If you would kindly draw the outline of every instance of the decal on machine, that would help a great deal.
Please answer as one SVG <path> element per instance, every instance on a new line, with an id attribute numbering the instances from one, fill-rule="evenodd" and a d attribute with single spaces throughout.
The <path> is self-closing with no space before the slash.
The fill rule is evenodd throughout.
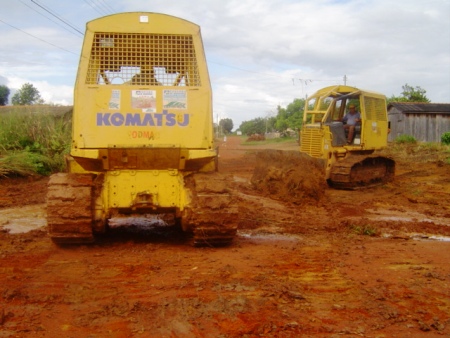
<path id="1" fill-rule="evenodd" d="M 150 130 L 140 131 L 135 130 L 130 132 L 129 133 L 129 137 L 133 139 L 143 139 L 154 140 L 158 138 L 156 133 Z"/>
<path id="2" fill-rule="evenodd" d="M 180 109 L 187 109 L 187 94 L 185 90 L 163 90 L 163 108 Z"/>
<path id="3" fill-rule="evenodd" d="M 154 90 L 132 90 L 131 95 L 131 102 L 132 108 L 137 109 L 142 109 L 142 112 L 149 113 L 157 112 L 156 111 L 156 91 Z"/>
<path id="4" fill-rule="evenodd" d="M 110 99 L 108 104 L 108 108 L 111 109 L 116 110 L 120 110 L 120 106 L 121 90 L 112 90 Z"/>
<path id="5" fill-rule="evenodd" d="M 177 126 L 184 127 L 189 125 L 190 117 L 188 113 L 180 114 L 170 113 L 166 110 L 163 110 L 162 113 L 148 113 L 144 115 L 137 113 L 122 113 L 118 112 L 114 113 L 105 113 L 97 112 L 96 126 L 114 126 L 118 127 L 123 126 L 153 126 L 160 127 L 164 126 L 171 127 Z"/>

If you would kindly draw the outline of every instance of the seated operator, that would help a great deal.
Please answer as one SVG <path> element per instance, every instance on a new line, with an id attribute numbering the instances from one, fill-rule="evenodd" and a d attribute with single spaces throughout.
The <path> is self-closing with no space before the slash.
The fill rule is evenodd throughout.
<path id="1" fill-rule="evenodd" d="M 350 104 L 349 106 L 349 110 L 345 116 L 344 116 L 342 121 L 344 124 L 344 129 L 349 131 L 348 132 L 347 142 L 348 144 L 352 143 L 353 138 L 355 130 L 355 125 L 360 122 L 361 122 L 361 117 L 360 112 L 356 111 L 356 108 L 354 104 Z"/>

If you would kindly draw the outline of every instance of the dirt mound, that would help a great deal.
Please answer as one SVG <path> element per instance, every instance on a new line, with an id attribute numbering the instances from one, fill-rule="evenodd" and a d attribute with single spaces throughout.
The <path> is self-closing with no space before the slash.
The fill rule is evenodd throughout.
<path id="1" fill-rule="evenodd" d="M 327 185 L 325 179 L 324 167 L 322 162 L 307 155 L 296 151 L 264 150 L 256 154 L 256 164 L 253 175 L 251 179 L 251 183 L 258 191 L 275 199 L 296 204 L 304 204 L 315 203 L 323 198 Z"/>
<path id="2" fill-rule="evenodd" d="M 250 136 L 247 140 L 247 142 L 254 141 L 263 141 L 265 140 L 265 136 L 260 134 L 254 134 Z"/>

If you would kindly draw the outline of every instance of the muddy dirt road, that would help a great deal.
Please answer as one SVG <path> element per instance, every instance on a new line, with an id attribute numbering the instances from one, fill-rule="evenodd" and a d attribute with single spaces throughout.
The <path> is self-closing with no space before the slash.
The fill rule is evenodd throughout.
<path id="1" fill-rule="evenodd" d="M 220 171 L 230 175 L 229 186 L 239 198 L 239 235 L 229 248 L 196 248 L 189 245 L 189 238 L 169 227 L 117 229 L 90 246 L 58 247 L 47 238 L 45 226 L 45 191 L 47 179 L 0 180 L 0 257 L 0 337 L 450 337 L 450 167 L 432 157 L 418 161 L 413 157 L 397 161 L 396 181 L 387 185 L 358 191 L 342 191 L 325 188 L 320 196 L 303 196 L 292 201 L 264 191 L 257 191 L 250 183 L 260 146 L 243 147 L 239 137 L 230 137 L 220 148 Z M 16 228 L 20 218 L 21 226 L 33 226 L 35 230 L 25 232 Z M 295 144 L 272 147 L 296 149 Z M 24 211 L 29 217 L 25 223 L 20 216 Z"/>

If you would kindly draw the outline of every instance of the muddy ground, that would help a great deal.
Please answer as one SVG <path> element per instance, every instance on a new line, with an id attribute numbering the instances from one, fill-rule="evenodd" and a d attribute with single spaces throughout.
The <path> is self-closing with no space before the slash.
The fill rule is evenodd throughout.
<path id="1" fill-rule="evenodd" d="M 46 178 L 0 179 L 0 289 L 0 337 L 450 337 L 450 167 L 437 158 L 416 158 L 412 154 L 398 159 L 395 181 L 386 185 L 357 191 L 332 190 L 317 179 L 315 170 L 308 168 L 310 179 L 297 175 L 278 173 L 275 163 L 268 163 L 270 177 L 257 179 L 267 181 L 267 189 L 250 184 L 261 146 L 242 147 L 239 137 L 230 137 L 220 148 L 220 171 L 229 175 L 229 186 L 239 200 L 239 233 L 231 246 L 220 248 L 196 248 L 189 245 L 189 238 L 169 227 L 117 229 L 91 245 L 60 247 L 53 244 L 46 234 L 45 213 Z M 286 181 L 286 175 L 300 190 L 278 188 L 275 183 Z M 283 144 L 272 148 L 296 150 L 296 144 Z"/>

